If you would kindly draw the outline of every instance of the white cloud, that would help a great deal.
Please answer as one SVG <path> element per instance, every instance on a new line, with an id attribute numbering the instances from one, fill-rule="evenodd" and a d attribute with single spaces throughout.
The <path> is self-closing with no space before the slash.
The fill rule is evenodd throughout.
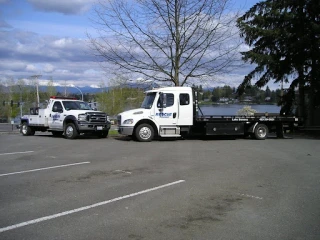
<path id="1" fill-rule="evenodd" d="M 41 11 L 50 12 L 55 12 L 62 13 L 68 15 L 77 14 L 81 14 L 87 12 L 92 6 L 92 4 L 96 1 L 94 0 L 27 0 L 34 8 Z"/>
<path id="2" fill-rule="evenodd" d="M 0 73 L 3 70 L 9 70 L 13 72 L 18 71 L 22 71 L 26 69 L 27 64 L 24 62 L 18 60 L 16 61 L 9 60 L 3 59 L 2 61 L 1 59 L 0 69 Z"/>
<path id="3" fill-rule="evenodd" d="M 30 64 L 29 63 L 26 67 L 26 71 L 33 72 L 35 72 L 37 69 L 34 65 Z"/>
<path id="4" fill-rule="evenodd" d="M 26 79 L 35 74 L 42 74 L 41 80 L 47 80 L 52 78 L 55 83 L 60 84 L 71 83 L 77 86 L 99 85 L 102 80 L 107 80 L 112 77 L 106 77 L 99 64 L 95 60 L 94 56 L 90 52 L 87 40 L 72 38 L 63 38 L 51 36 L 42 36 L 32 32 L 17 30 L 5 31 L 5 30 L 0 31 L 0 76 L 11 77 L 15 79 Z"/>
<path id="5" fill-rule="evenodd" d="M 101 73 L 101 71 L 98 71 L 94 69 L 87 69 L 89 70 L 85 70 L 84 73 L 84 74 L 89 75 L 96 75 Z"/>
<path id="6" fill-rule="evenodd" d="M 45 73 L 52 73 L 54 70 L 54 66 L 51 64 L 45 64 L 43 70 Z"/>
<path id="7" fill-rule="evenodd" d="M 87 38 L 86 36 L 86 32 L 90 32 L 91 35 L 94 35 L 95 33 L 91 28 L 88 21 L 80 25 L 75 23 L 65 22 L 60 23 L 58 22 L 49 22 L 43 21 L 39 22 L 35 20 L 11 20 L 10 23 L 13 26 L 18 26 L 19 29 L 24 29 L 22 30 L 36 33 L 35 32 L 42 35 L 53 35 L 53 33 L 56 37 L 60 37 L 62 38 L 67 36 L 71 36 L 75 38 Z"/>
<path id="8" fill-rule="evenodd" d="M 62 48 L 67 46 L 65 45 L 71 44 L 73 43 L 72 39 L 68 38 L 64 38 L 57 40 L 53 42 L 53 45 L 59 48 Z"/>
<path id="9" fill-rule="evenodd" d="M 90 85 L 91 88 L 100 88 L 100 86 L 98 85 Z"/>
<path id="10" fill-rule="evenodd" d="M 70 72 L 69 70 L 63 69 L 57 69 L 56 72 L 60 74 L 66 74 Z"/>

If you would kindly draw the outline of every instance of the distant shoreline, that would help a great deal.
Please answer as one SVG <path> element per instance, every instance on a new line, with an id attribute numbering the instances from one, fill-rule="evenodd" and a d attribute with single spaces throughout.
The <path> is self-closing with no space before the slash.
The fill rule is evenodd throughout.
<path id="1" fill-rule="evenodd" d="M 274 105 L 277 106 L 277 104 L 275 103 L 242 103 L 244 102 L 240 103 L 217 103 L 213 102 L 209 103 L 210 102 L 207 102 L 203 103 L 199 103 L 200 106 L 216 106 L 231 105 L 272 105 L 270 106 Z"/>

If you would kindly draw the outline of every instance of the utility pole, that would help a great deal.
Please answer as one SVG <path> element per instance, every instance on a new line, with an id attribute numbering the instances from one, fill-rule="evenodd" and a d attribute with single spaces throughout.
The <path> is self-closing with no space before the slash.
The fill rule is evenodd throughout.
<path id="1" fill-rule="evenodd" d="M 64 87 L 65 85 L 64 97 L 67 97 L 67 83 L 65 79 L 65 82 Z"/>
<path id="2" fill-rule="evenodd" d="M 283 94 L 284 96 L 283 87 L 283 80 L 281 80 L 281 94 L 280 92 L 281 98 L 281 108 L 283 105 Z"/>
<path id="3" fill-rule="evenodd" d="M 20 107 L 20 119 L 22 116 L 22 89 L 21 85 L 18 85 L 20 90 L 20 101 L 19 99 L 20 103 L 19 105 Z"/>
<path id="4" fill-rule="evenodd" d="M 42 76 L 43 75 L 34 75 L 30 77 L 33 78 L 36 80 L 36 86 L 37 100 L 37 106 L 39 109 L 40 105 L 39 92 L 39 89 L 38 84 L 39 86 L 38 82 L 38 78 Z"/>
<path id="5" fill-rule="evenodd" d="M 69 85 L 69 87 L 73 87 L 80 91 L 81 95 L 81 99 L 83 102 L 83 93 L 80 88 L 77 87 L 72 85 Z"/>

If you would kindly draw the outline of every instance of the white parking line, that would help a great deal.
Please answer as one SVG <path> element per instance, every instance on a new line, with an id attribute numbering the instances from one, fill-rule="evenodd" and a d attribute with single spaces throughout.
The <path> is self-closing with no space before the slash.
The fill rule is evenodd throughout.
<path id="1" fill-rule="evenodd" d="M 243 194 L 239 193 L 240 196 L 244 196 L 250 198 L 262 200 L 264 198 L 260 197 L 246 194 Z"/>
<path id="2" fill-rule="evenodd" d="M 31 172 L 46 170 L 50 169 L 66 167 L 77 165 L 87 164 L 91 162 L 78 162 L 80 163 L 75 163 L 71 164 L 61 165 L 49 167 L 36 169 L 22 171 L 9 173 L 1 174 L 0 173 L 0 177 L 5 176 L 17 174 L 19 174 Z"/>
<path id="3" fill-rule="evenodd" d="M 167 184 L 152 188 L 141 191 L 127 195 L 109 200 L 101 202 L 75 209 L 55 214 L 35 219 L 17 224 L 1 228 L 0 229 L 0 233 L 3 232 L 11 230 L 25 226 L 49 220 L 67 215 L 75 213 L 86 210 L 111 203 L 136 196 L 153 191 L 157 190 L 177 184 L 184 182 L 186 181 L 184 180 L 181 180 L 173 182 Z"/>
<path id="4" fill-rule="evenodd" d="M 19 152 L 5 153 L 0 153 L 0 157 L 2 155 L 9 155 L 18 154 L 31 153 L 35 151 L 26 151 L 24 152 Z"/>

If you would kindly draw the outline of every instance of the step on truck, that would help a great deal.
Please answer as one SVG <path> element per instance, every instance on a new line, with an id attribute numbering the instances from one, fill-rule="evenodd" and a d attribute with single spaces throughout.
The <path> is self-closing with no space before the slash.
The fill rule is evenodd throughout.
<path id="1" fill-rule="evenodd" d="M 23 136 L 27 136 L 34 135 L 36 131 L 47 132 L 45 131 L 52 132 L 53 136 L 60 136 L 64 135 L 65 138 L 70 139 L 75 139 L 82 133 L 92 133 L 102 138 L 107 138 L 111 123 L 107 114 L 103 112 L 94 110 L 84 101 L 77 100 L 73 98 L 60 97 L 52 96 L 47 103 L 47 107 L 43 109 L 35 108 L 30 108 L 30 115 L 24 115 L 21 119 L 21 125 L 20 130 Z"/>
<path id="2" fill-rule="evenodd" d="M 269 132 L 276 132 L 277 137 L 283 137 L 284 129 L 291 128 L 298 124 L 298 118 L 291 116 L 279 116 L 279 114 L 272 114 L 265 113 L 252 116 L 226 116 L 204 115 L 199 107 L 196 92 L 190 87 L 167 87 L 146 91 L 146 95 L 140 108 L 127 111 L 121 113 L 117 116 L 118 130 L 119 134 L 130 136 L 138 141 L 145 142 L 151 141 L 156 137 L 171 138 L 194 136 L 250 136 L 257 139 L 262 140 L 266 139 Z"/>

